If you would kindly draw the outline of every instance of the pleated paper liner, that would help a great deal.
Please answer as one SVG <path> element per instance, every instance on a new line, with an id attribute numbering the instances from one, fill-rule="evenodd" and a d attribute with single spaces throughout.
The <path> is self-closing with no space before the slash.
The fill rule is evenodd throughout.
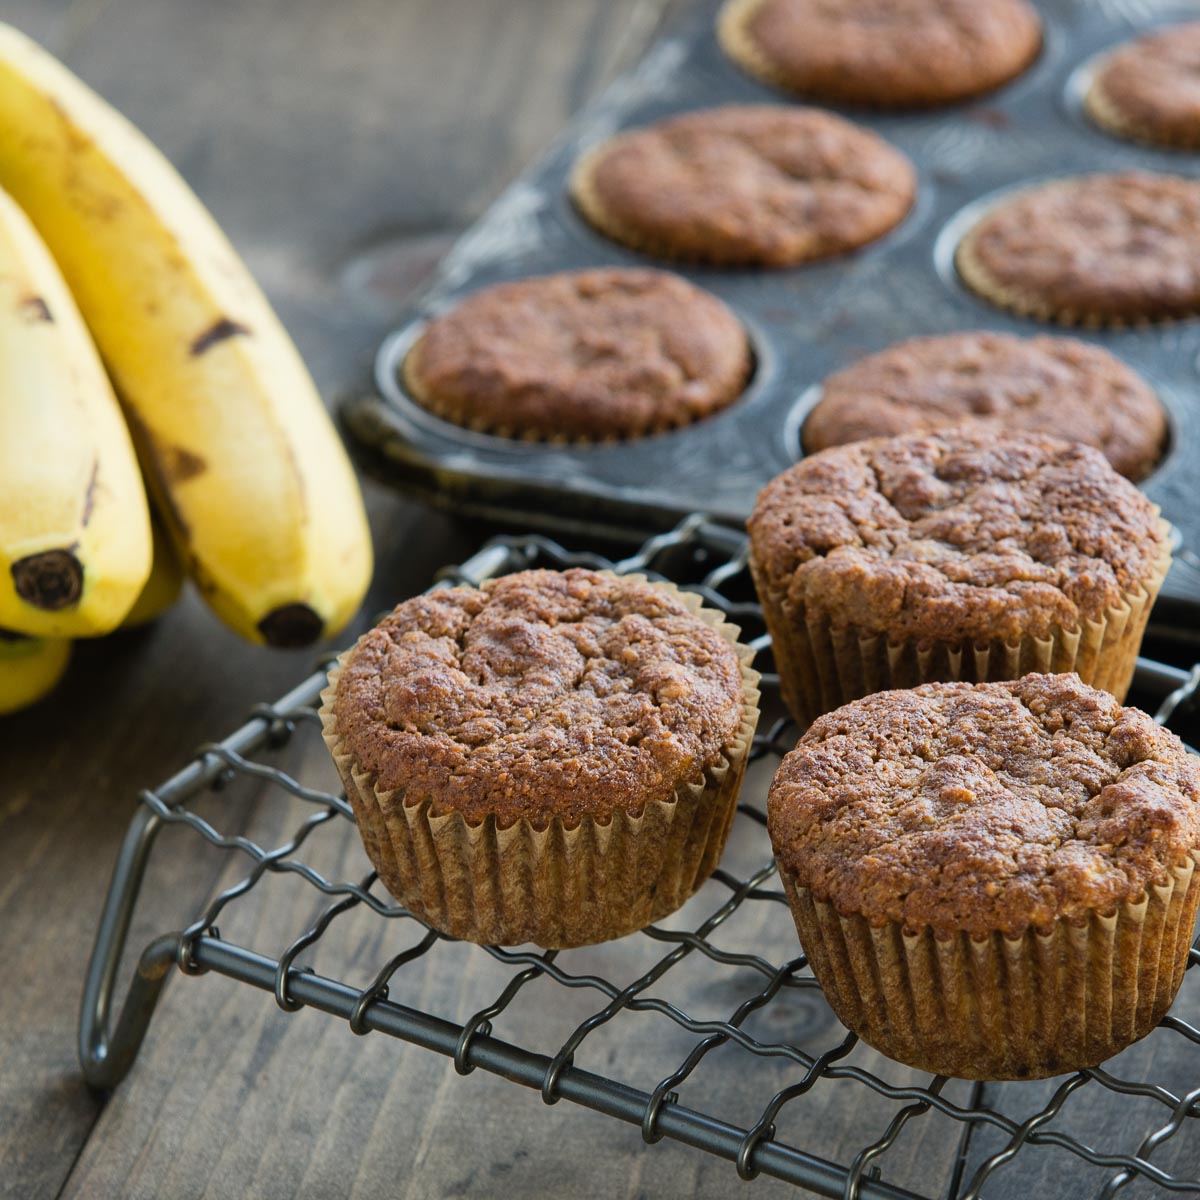
<path id="1" fill-rule="evenodd" d="M 680 786 L 670 801 L 650 801 L 638 812 L 617 811 L 606 824 L 588 817 L 572 828 L 555 818 L 542 830 L 525 819 L 503 828 L 492 817 L 472 826 L 457 812 L 435 814 L 429 797 L 410 797 L 402 790 L 386 791 L 354 761 L 337 729 L 333 700 L 340 671 L 354 649 L 342 655 L 322 695 L 322 730 L 354 811 L 366 852 L 384 885 L 400 904 L 441 932 L 476 943 L 510 945 L 532 942 L 549 949 L 591 944 L 624 936 L 680 908 L 715 869 L 727 840 L 758 717 L 758 673 L 749 665 L 754 652 L 737 641 L 739 630 L 689 594 L 659 582 L 676 593 L 692 612 L 738 650 L 745 694 L 741 726 L 717 765 L 705 770 L 701 779 Z"/>
<path id="2" fill-rule="evenodd" d="M 1029 1079 L 1047 1077 L 1099 1064 L 1148 1034 L 1167 1012 L 1183 980 L 1200 898 L 1200 875 L 1190 857 L 1137 901 L 1123 904 L 1110 914 L 1093 913 L 1080 925 L 1059 919 L 1046 933 L 1030 930 L 1013 939 L 997 932 L 979 940 L 964 933 L 941 939 L 927 928 L 913 933 L 894 922 L 874 927 L 860 915 L 844 916 L 781 871 L 803 950 L 837 1018 L 876 1050 L 918 1070 L 970 1079 Z"/>
<path id="3" fill-rule="evenodd" d="M 891 640 L 886 634 L 833 623 L 829 615 L 796 608 L 768 584 L 752 556 L 750 565 L 770 633 L 783 699 L 802 730 L 819 716 L 870 693 L 932 682 L 991 682 L 1019 678 L 1028 673 L 1076 672 L 1085 683 L 1104 689 L 1122 701 L 1129 688 L 1149 614 L 1171 562 L 1166 544 L 1153 576 L 1097 620 L 1086 620 L 1078 630 L 1053 629 L 1049 637 L 1026 636 L 1015 642 L 950 642 L 927 639 Z"/>
<path id="4" fill-rule="evenodd" d="M 1121 314 L 1088 311 L 1053 306 L 1036 293 L 1000 283 L 988 270 L 974 250 L 977 227 L 968 231 L 957 247 L 954 258 L 955 269 L 965 285 L 973 292 L 992 304 L 1021 316 L 1069 327 L 1089 329 L 1113 329 L 1142 328 L 1187 319 L 1200 315 L 1200 310 L 1190 308 L 1174 311 Z"/>

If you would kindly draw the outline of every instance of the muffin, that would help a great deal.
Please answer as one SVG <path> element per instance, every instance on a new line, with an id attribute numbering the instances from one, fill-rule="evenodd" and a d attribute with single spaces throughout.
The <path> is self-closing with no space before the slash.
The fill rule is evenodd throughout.
<path id="1" fill-rule="evenodd" d="M 1114 51 L 1098 70 L 1085 97 L 1085 110 L 1098 125 L 1119 136 L 1153 144 L 1186 149 L 1200 148 L 1200 21 L 1173 26 L 1142 37 Z"/>
<path id="2" fill-rule="evenodd" d="M 769 792 L 768 827 L 784 887 L 809 962 L 839 1020 L 876 1049 L 922 1071 L 977 1079 L 1029 1079 L 1095 1066 L 1151 1031 L 1169 1009 L 1183 978 L 1200 898 L 1196 862 L 1200 844 L 1200 764 L 1173 734 L 1072 674 L 1031 674 L 1013 682 L 935 684 L 872 695 L 818 719 L 782 763 Z"/>
<path id="3" fill-rule="evenodd" d="M 689 594 L 637 577 L 577 569 L 517 572 L 475 588 L 446 588 L 404 602 L 341 658 L 321 698 L 324 735 L 354 810 L 366 851 L 388 891 L 411 912 L 446 935 L 482 943 L 575 947 L 622 936 L 677 910 L 713 871 L 726 841 L 758 714 L 757 676 L 735 629 Z"/>
<path id="4" fill-rule="evenodd" d="M 1024 0 L 879 0 L 867 5 L 858 0 L 729 0 L 719 16 L 718 33 L 723 48 L 736 63 L 763 81 L 817 100 L 888 108 L 939 106 L 974 97 L 998 87 L 1023 72 L 1040 52 L 1042 23 L 1033 7 Z"/>
<path id="5" fill-rule="evenodd" d="M 1136 172 L 1079 176 L 1027 189 L 993 207 L 965 236 L 956 251 L 956 268 L 967 286 L 994 304 L 1028 316 L 1073 325 L 1116 327 L 1191 316 L 1200 308 L 1200 181 L 1170 175 Z"/>
<path id="6" fill-rule="evenodd" d="M 990 681 L 1016 678 L 1030 671 L 1076 671 L 1085 681 L 1124 698 L 1151 606 L 1169 565 L 1168 527 L 1155 505 L 1113 469 L 1097 449 L 1040 435 L 997 435 L 988 429 L 958 429 L 937 433 L 864 441 L 819 452 L 783 472 L 761 492 L 750 520 L 750 564 L 771 636 L 784 699 L 802 728 L 820 715 L 867 693 L 935 681 Z"/>
<path id="7" fill-rule="evenodd" d="M 789 266 L 843 254 L 875 240 L 896 226 L 913 206 L 916 176 L 908 159 L 873 133 L 827 112 L 779 105 L 731 105 L 690 112 L 616 135 L 584 156 L 572 173 L 571 192 L 582 214 L 601 232 L 622 244 L 658 257 L 727 266 Z"/>
<path id="8" fill-rule="evenodd" d="M 962 424 L 987 426 L 997 432 L 1022 431 L 1048 434 L 1082 442 L 1101 450 L 1117 471 L 1134 481 L 1147 475 L 1161 458 L 1167 435 L 1166 415 L 1154 392 L 1135 372 L 1107 350 L 1074 339 L 1047 337 L 1022 338 L 998 333 L 972 332 L 909 339 L 862 359 L 825 380 L 821 398 L 803 425 L 803 446 L 808 453 L 867 438 L 939 430 Z"/>
<path id="9" fill-rule="evenodd" d="M 432 321 L 406 357 L 402 374 L 409 394 L 432 413 L 461 426 L 502 436 L 552 442 L 596 442 L 640 437 L 690 424 L 726 407 L 740 396 L 753 369 L 749 342 L 742 325 L 721 300 L 676 275 L 648 269 L 597 269 L 561 273 L 496 285 L 472 294 L 448 313 Z"/>

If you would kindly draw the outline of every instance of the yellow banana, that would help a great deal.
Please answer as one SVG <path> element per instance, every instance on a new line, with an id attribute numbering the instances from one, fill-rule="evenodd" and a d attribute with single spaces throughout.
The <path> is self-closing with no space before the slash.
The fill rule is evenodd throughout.
<path id="1" fill-rule="evenodd" d="M 39 636 L 61 637 L 102 634 L 116 627 L 130 609 L 151 568 L 147 501 L 130 438 L 99 356 L 59 270 L 24 213 L 8 195 L 0 191 L 0 626 Z"/>
<path id="2" fill-rule="evenodd" d="M 94 337 L 123 403 L 150 483 L 190 573 L 215 611 L 243 635 L 277 645 L 302 645 L 340 629 L 357 610 L 371 575 L 371 546 L 362 501 L 349 461 L 302 361 L 272 310 L 215 222 L 164 157 L 130 123 L 37 45 L 10 27 L 0 25 L 0 182 L 21 202 L 57 259 Z"/>
<path id="3" fill-rule="evenodd" d="M 159 520 L 152 513 L 151 522 L 153 541 L 153 559 L 150 574 L 142 590 L 122 624 L 122 628 L 136 628 L 150 623 L 166 612 L 177 600 L 181 591 L 184 575 L 182 565 Z"/>
<path id="4" fill-rule="evenodd" d="M 0 716 L 12 713 L 32 705 L 47 695 L 63 677 L 70 658 L 71 642 L 64 639 L 47 639 L 33 638 L 0 630 Z"/>

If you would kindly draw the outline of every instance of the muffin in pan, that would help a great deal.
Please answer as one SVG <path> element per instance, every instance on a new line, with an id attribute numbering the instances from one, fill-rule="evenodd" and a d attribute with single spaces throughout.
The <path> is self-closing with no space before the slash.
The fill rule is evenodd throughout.
<path id="1" fill-rule="evenodd" d="M 1200 21 L 1168 27 L 1132 41 L 1109 55 L 1095 74 L 1083 102 L 1090 117 L 1105 130 L 1122 137 L 1151 144 L 1184 149 L 1200 148 Z"/>
<path id="2" fill-rule="evenodd" d="M 1070 177 L 1024 189 L 998 203 L 965 234 L 956 251 L 955 265 L 965 285 L 995 305 L 1038 319 L 1091 327 L 1120 327 L 1194 316 L 1200 309 L 1200 181 L 1173 175 L 1133 171 Z"/>
<path id="3" fill-rule="evenodd" d="M 917 176 L 907 158 L 873 132 L 821 110 L 774 105 L 729 105 L 688 112 L 615 135 L 586 154 L 573 170 L 570 186 L 576 205 L 595 228 L 616 241 L 655 257 L 724 266 L 786 267 L 847 253 L 874 241 L 900 223 L 914 203 Z"/>
<path id="4" fill-rule="evenodd" d="M 324 734 L 356 816 L 367 853 L 387 889 L 405 907 L 443 933 L 475 942 L 570 947 L 612 939 L 643 927 L 679 908 L 713 871 L 726 842 L 758 715 L 757 676 L 734 628 L 688 593 L 637 577 L 575 569 L 520 572 L 473 588 L 444 588 L 404 602 L 341 658 L 321 699 Z"/>
<path id="5" fill-rule="evenodd" d="M 554 442 L 610 442 L 658 433 L 688 425 L 725 408 L 740 396 L 752 372 L 752 351 L 742 324 L 720 299 L 674 274 L 648 269 L 601 268 L 533 277 L 483 288 L 431 322 L 406 356 L 403 369 L 405 387 L 418 403 L 441 418 L 473 430 L 524 440 Z"/>
<path id="6" fill-rule="evenodd" d="M 822 451 L 794 465 L 762 489 L 750 520 L 750 564 L 772 641 L 784 699 L 802 728 L 822 713 L 871 692 L 941 680 L 1009 680 L 1031 671 L 1070 671 L 1122 698 L 1128 687 L 1149 612 L 1170 563 L 1169 528 L 1152 502 L 1112 469 L 1099 450 L 1041 435 L 997 435 L 989 429 L 957 429 L 944 432 L 864 441 Z"/>
<path id="7" fill-rule="evenodd" d="M 729 0 L 719 15 L 718 36 L 729 57 L 760 80 L 818 100 L 883 108 L 928 107 L 951 104 L 992 90 L 1024 72 L 1040 51 L 1043 30 L 1036 9 L 1024 0 L 870 0 Z"/>
<path id="8" fill-rule="evenodd" d="M 1105 349 L 1072 338 L 1043 336 L 1028 338 L 989 332 L 967 332 L 907 339 L 858 361 L 824 380 L 821 398 L 804 423 L 803 442 L 807 453 L 868 438 L 939 430 L 963 424 L 986 426 L 996 431 L 1037 432 L 1079 441 L 1100 449 L 1118 472 L 1135 481 L 1149 474 L 1162 456 L 1167 436 L 1166 415 L 1152 388 L 1131 368 Z"/>
<path id="9" fill-rule="evenodd" d="M 869 696 L 819 718 L 782 763 L 769 792 L 768 827 L 784 887 L 811 967 L 839 1019 L 878 1050 L 922 1071 L 981 1079 L 1033 1079 L 1096 1065 L 1150 1032 L 1168 1010 L 1183 979 L 1200 897 L 1200 763 L 1173 734 L 1072 674 L 1030 674 L 1015 682 L 934 684 Z"/>

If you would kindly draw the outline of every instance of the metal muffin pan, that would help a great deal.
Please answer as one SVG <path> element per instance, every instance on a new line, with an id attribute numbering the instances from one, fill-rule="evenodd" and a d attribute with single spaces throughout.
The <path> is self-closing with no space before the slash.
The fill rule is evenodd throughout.
<path id="1" fill-rule="evenodd" d="M 1158 391 L 1171 421 L 1170 449 L 1143 486 L 1181 533 L 1182 545 L 1154 616 L 1158 629 L 1200 638 L 1200 320 L 1121 329 L 1064 329 L 1006 313 L 967 290 L 953 267 L 957 238 L 985 209 L 1016 189 L 1079 173 L 1140 169 L 1200 177 L 1200 155 L 1123 142 L 1093 125 L 1081 108 L 1087 83 L 1104 54 L 1135 35 L 1171 21 L 1200 17 L 1200 6 L 1147 0 L 1041 0 L 1045 39 L 1040 57 L 1022 77 L 978 101 L 926 112 L 869 112 L 823 105 L 869 128 L 910 156 L 920 176 L 914 209 L 895 230 L 857 253 L 787 270 L 728 270 L 657 261 L 612 242 L 586 224 L 569 199 L 566 180 L 578 156 L 615 132 L 683 111 L 726 103 L 797 103 L 744 74 L 719 48 L 713 28 L 720 0 L 699 0 L 668 21 L 641 63 L 578 115 L 538 162 L 509 187 L 445 257 L 434 281 L 378 351 L 373 393 L 348 399 L 341 412 L 361 461 L 374 474 L 437 505 L 528 526 L 642 537 L 697 509 L 734 524 L 745 520 L 762 485 L 797 459 L 803 418 L 818 398 L 821 379 L 865 355 L 909 336 L 983 329 L 1027 335 L 1060 332 L 1105 346 L 1130 364 Z M 477 289 L 502 281 L 569 269 L 624 265 L 674 270 L 721 297 L 743 321 L 755 349 L 755 374 L 741 398 L 723 412 L 678 431 L 604 445 L 526 443 L 464 430 L 425 411 L 405 392 L 398 367 L 428 319 Z"/>

